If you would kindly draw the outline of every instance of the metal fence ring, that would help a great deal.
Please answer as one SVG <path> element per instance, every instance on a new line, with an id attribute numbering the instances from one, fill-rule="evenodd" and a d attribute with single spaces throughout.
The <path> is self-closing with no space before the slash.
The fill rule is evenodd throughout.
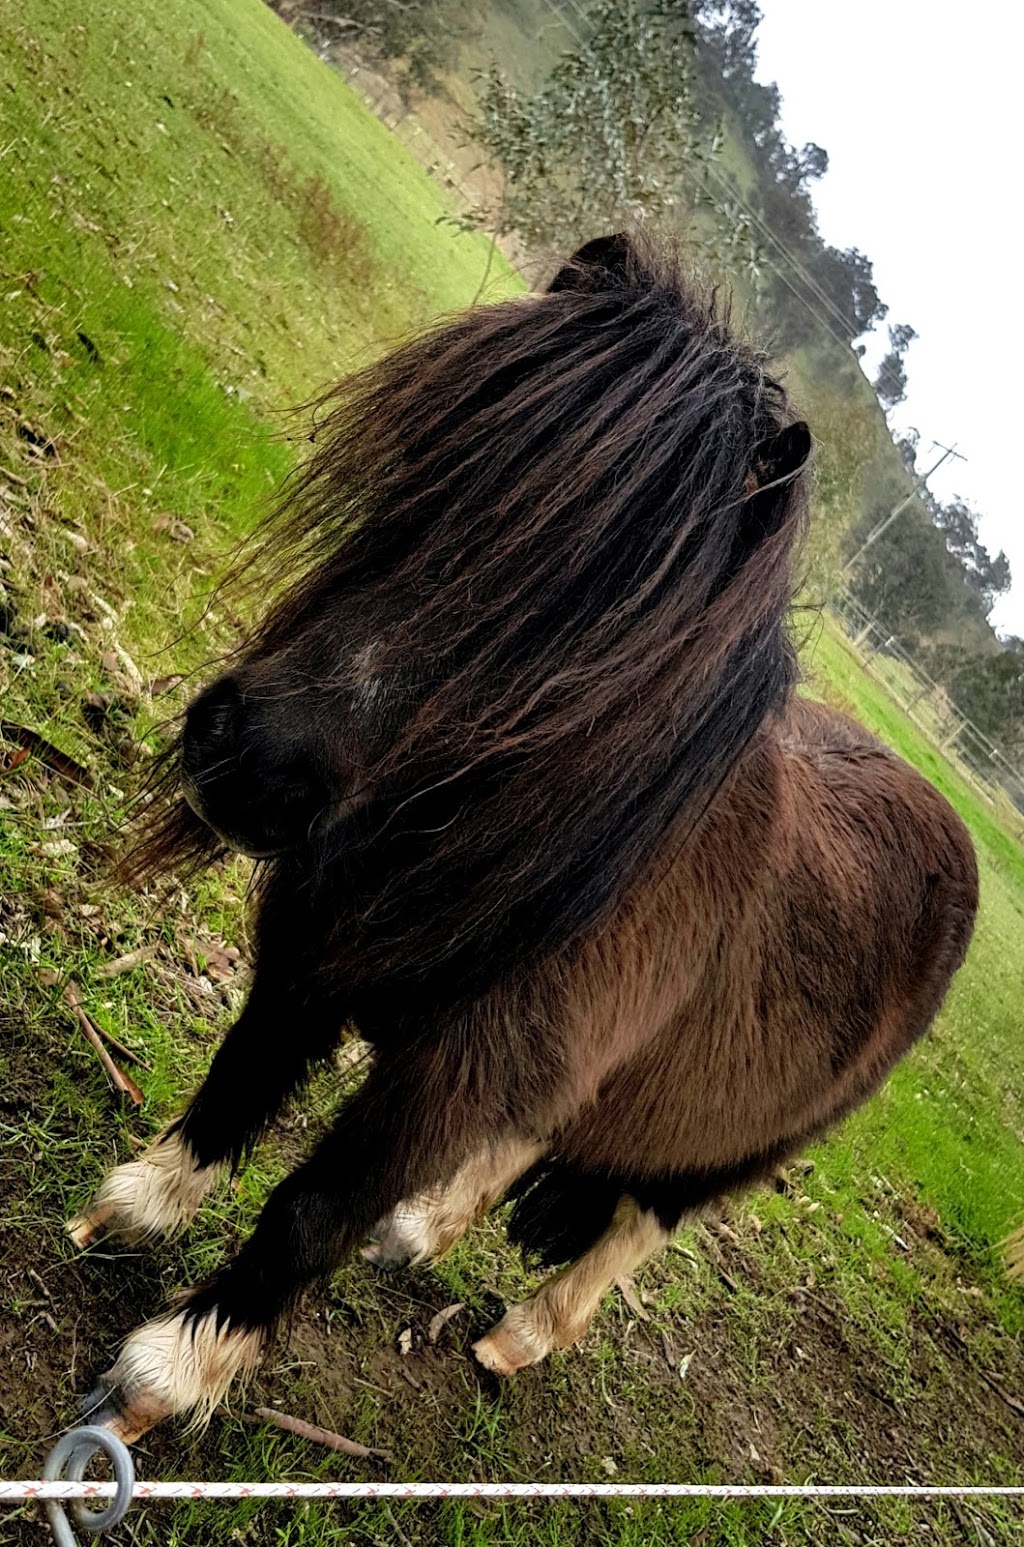
<path id="1" fill-rule="evenodd" d="M 121 1520 L 131 1504 L 135 1479 L 134 1466 L 130 1452 L 122 1440 L 108 1429 L 93 1425 L 87 1425 L 71 1430 L 57 1441 L 45 1461 L 42 1474 L 44 1481 L 83 1481 L 86 1467 L 99 1452 L 105 1454 L 111 1462 L 116 1489 L 113 1499 L 103 1510 L 90 1509 L 83 1499 L 70 1500 L 71 1513 L 78 1527 L 94 1534 L 107 1530 Z M 47 1500 L 45 1510 L 57 1547 L 76 1547 L 76 1542 L 60 1500 Z"/>

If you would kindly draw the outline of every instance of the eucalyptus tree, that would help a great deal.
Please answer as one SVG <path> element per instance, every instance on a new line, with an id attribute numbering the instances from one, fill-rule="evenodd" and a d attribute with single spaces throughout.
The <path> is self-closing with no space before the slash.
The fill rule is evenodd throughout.
<path id="1" fill-rule="evenodd" d="M 480 220 L 501 232 L 515 232 L 531 250 L 577 246 L 586 235 L 610 229 L 627 217 L 657 220 L 677 210 L 684 221 L 698 175 L 714 151 L 714 136 L 701 121 L 694 93 L 693 34 L 686 6 L 666 0 L 600 0 L 575 18 L 579 39 L 562 54 L 541 90 L 523 92 L 496 63 L 478 78 L 478 110 L 470 130 L 472 138 L 504 175 L 504 192 L 496 207 L 480 212 Z"/>

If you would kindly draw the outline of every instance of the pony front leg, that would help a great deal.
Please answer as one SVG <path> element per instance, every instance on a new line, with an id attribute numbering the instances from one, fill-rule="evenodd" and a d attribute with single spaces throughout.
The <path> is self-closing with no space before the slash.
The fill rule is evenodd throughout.
<path id="1" fill-rule="evenodd" d="M 102 1236 L 112 1236 L 133 1245 L 173 1237 L 185 1228 L 225 1171 L 235 1166 L 287 1100 L 303 1083 L 313 1064 L 329 1056 L 340 1037 L 343 1013 L 326 999 L 314 1000 L 258 971 L 243 1012 L 227 1034 L 204 1081 L 182 1116 L 167 1126 L 139 1157 L 110 1171 L 87 1207 L 66 1225 L 74 1245 L 84 1248 Z"/>
<path id="2" fill-rule="evenodd" d="M 480 1081 L 447 1082 L 443 1048 L 424 1058 L 407 1057 L 401 1065 L 373 1069 L 364 1086 L 342 1107 L 333 1129 L 307 1161 L 271 1193 L 253 1234 L 234 1260 L 175 1309 L 132 1333 L 102 1384 L 103 1411 L 92 1420 L 106 1423 L 130 1443 L 171 1413 L 190 1413 L 197 1424 L 207 1420 L 235 1377 L 245 1378 L 255 1369 L 278 1322 L 312 1282 L 326 1280 L 348 1251 L 365 1239 L 375 1221 L 405 1198 L 449 1180 L 469 1154 L 481 1149 L 497 1123 L 497 1113 L 466 1093 L 487 1086 Z"/>
<path id="3" fill-rule="evenodd" d="M 110 1170 L 84 1211 L 68 1220 L 66 1230 L 75 1246 L 81 1250 L 108 1235 L 132 1246 L 174 1237 L 188 1226 L 208 1192 L 214 1187 L 224 1168 L 220 1162 L 202 1166 L 182 1135 L 180 1120 L 165 1127 L 138 1158 Z"/>

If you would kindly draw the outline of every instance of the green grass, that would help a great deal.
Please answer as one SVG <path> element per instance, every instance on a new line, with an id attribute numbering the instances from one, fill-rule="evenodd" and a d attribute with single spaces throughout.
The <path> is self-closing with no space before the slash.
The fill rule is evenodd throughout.
<path id="1" fill-rule="evenodd" d="M 214 0 L 201 7 L 174 0 L 166 5 L 4 6 L 3 171 L 0 181 L 5 377 L 17 391 L 19 412 L 52 438 L 66 466 L 56 486 L 58 516 L 103 541 L 127 537 L 119 569 L 139 620 L 135 634 L 164 632 L 167 543 L 153 545 L 149 522 L 166 509 L 196 528 L 207 547 L 244 532 L 292 459 L 291 448 L 270 438 L 287 428 L 281 414 L 387 343 L 471 298 L 488 263 L 487 239 L 438 229 L 448 207 L 399 144 L 257 0 Z M 491 293 L 520 286 L 500 257 L 491 269 Z"/>
<path id="2" fill-rule="evenodd" d="M 112 893 L 100 884 L 124 798 L 139 773 L 137 743 L 181 696 L 140 696 L 135 680 L 194 670 L 237 626 L 219 597 L 190 631 L 233 542 L 248 531 L 294 457 L 284 410 L 407 331 L 473 298 L 489 257 L 486 239 L 453 233 L 439 190 L 348 90 L 256 0 L 138 0 L 134 6 L 0 2 L 0 574 L 25 632 L 0 649 L 3 718 L 35 728 L 93 772 L 91 793 L 49 776 L 34 758 L 0 773 L 0 1373 L 0 1466 L 29 1476 L 79 1391 L 129 1329 L 174 1287 L 206 1275 L 251 1227 L 266 1192 L 315 1135 L 338 1095 L 333 1077 L 319 1079 L 231 1190 L 214 1198 L 182 1245 L 150 1255 L 73 1256 L 60 1224 L 110 1164 L 168 1115 L 199 1077 L 245 986 L 205 972 L 225 941 L 248 953 L 240 865 L 169 897 Z M 985 1371 L 1019 1394 L 1024 1384 L 1024 1297 L 1001 1276 L 997 1244 L 1024 1215 L 1024 1045 L 1020 1036 L 1024 854 L 996 817 L 826 630 L 809 654 L 821 691 L 854 711 L 929 775 L 968 820 L 978 845 L 984 899 L 977 940 L 937 1028 L 869 1106 L 813 1152 L 814 1171 L 732 1207 L 726 1235 L 696 1228 L 640 1276 L 647 1322 L 612 1297 L 583 1347 L 504 1387 L 480 1380 L 468 1341 L 532 1282 L 489 1222 L 432 1273 L 382 1280 L 354 1262 L 304 1315 L 261 1379 L 260 1398 L 395 1450 L 397 1477 L 606 1479 L 628 1480 L 1009 1480 L 1021 1473 L 1020 1421 L 987 1384 Z M 593 1506 L 197 1506 L 134 1515 L 129 1540 L 196 1547 L 227 1541 L 324 1547 L 328 1541 L 593 1544 L 919 1541 L 962 1542 L 965 1523 L 946 1507 L 617 1503 Z M 140 1449 L 141 1469 L 162 1476 L 366 1477 L 366 1467 L 241 1421 L 235 1408 L 199 1439 L 168 1426 Z M 146 1056 L 144 1111 L 118 1105 L 59 996 L 73 977 L 95 1021 Z M 430 1315 L 455 1300 L 466 1303 L 434 1351 L 420 1344 Z M 971 1506 L 995 1540 L 1011 1539 L 1013 1509 Z M 0 1543 L 35 1540 L 39 1529 L 21 1515 L 0 1519 Z M 153 954 L 110 980 L 100 968 L 140 946 Z M 491 269 L 493 295 L 520 285 L 500 258 Z M 418 1350 L 405 1364 L 393 1346 L 401 1329 L 414 1328 Z M 165 514 L 193 529 L 187 543 L 168 535 Z"/>

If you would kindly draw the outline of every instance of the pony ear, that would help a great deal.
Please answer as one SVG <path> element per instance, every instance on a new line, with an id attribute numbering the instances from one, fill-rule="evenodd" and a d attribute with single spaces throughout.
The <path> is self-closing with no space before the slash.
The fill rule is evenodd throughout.
<path id="1" fill-rule="evenodd" d="M 558 271 L 547 287 L 548 294 L 572 290 L 599 290 L 613 287 L 615 283 L 626 278 L 631 259 L 635 258 L 635 249 L 629 236 L 624 232 L 592 239 L 580 247 Z"/>
<path id="2" fill-rule="evenodd" d="M 806 422 L 798 421 L 762 441 L 755 447 L 746 480 L 746 493 L 749 499 L 767 488 L 791 482 L 807 463 L 813 448 L 811 432 Z"/>

